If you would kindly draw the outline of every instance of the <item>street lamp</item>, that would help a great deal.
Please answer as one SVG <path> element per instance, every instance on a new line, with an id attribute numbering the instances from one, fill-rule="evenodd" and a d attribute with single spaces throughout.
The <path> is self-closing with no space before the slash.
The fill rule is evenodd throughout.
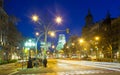
<path id="1" fill-rule="evenodd" d="M 100 41 L 100 37 L 96 36 L 95 39 L 95 43 L 96 47 L 95 45 L 96 51 L 96 58 L 98 58 L 98 44 L 97 46 L 99 39 Z"/>
<path id="2" fill-rule="evenodd" d="M 49 31 L 48 34 L 53 37 L 55 37 L 55 31 Z"/>
<path id="3" fill-rule="evenodd" d="M 55 20 L 57 22 L 55 23 L 61 24 L 62 22 L 62 17 L 58 16 L 57 16 Z"/>
<path id="4" fill-rule="evenodd" d="M 36 32 L 35 35 L 38 36 L 39 36 L 39 32 Z"/>
<path id="5" fill-rule="evenodd" d="M 69 47 L 70 46 L 65 47 L 68 49 Z"/>
<path id="6" fill-rule="evenodd" d="M 39 22 L 39 17 L 37 15 L 33 15 L 32 18 L 32 19 L 34 22 L 38 22 L 38 24 L 39 24 L 42 26 L 43 26 L 44 32 L 41 33 L 44 34 L 44 44 L 45 42 L 44 46 L 44 50 L 43 55 L 46 56 L 46 54 L 45 54 L 48 47 L 47 44 L 47 36 L 50 31 L 50 34 L 50 35 L 54 37 L 55 36 L 55 32 L 51 32 L 50 29 L 51 31 L 52 25 L 47 24 L 49 25 L 44 24 L 41 25 L 41 23 L 40 23 L 41 21 Z M 55 21 L 57 24 L 61 24 L 62 22 L 62 17 L 58 16 L 56 16 Z M 37 33 L 35 34 L 40 36 L 42 36 Z M 39 42 L 38 41 L 40 37 L 38 39 L 37 37 L 37 42 Z M 37 50 L 37 49 L 36 48 L 36 50 Z M 37 55 L 37 52 L 36 53 Z M 36 44 L 37 44 L 37 43 L 36 43 Z"/>
<path id="7" fill-rule="evenodd" d="M 33 21 L 37 22 L 39 19 L 37 15 L 33 15 L 32 18 Z"/>
<path id="8" fill-rule="evenodd" d="M 85 41 L 83 39 L 79 39 L 79 42 L 82 43 Z"/>
<path id="9" fill-rule="evenodd" d="M 96 42 L 97 41 L 101 38 L 97 36 L 95 38 Z"/>
<path id="10" fill-rule="evenodd" d="M 72 47 L 73 46 L 76 44 L 72 43 Z"/>
<path id="11" fill-rule="evenodd" d="M 38 53 L 37 52 L 37 44 L 40 38 L 44 33 L 41 33 L 41 34 L 38 32 L 35 33 L 37 37 L 36 42 L 36 58 Z"/>
<path id="12" fill-rule="evenodd" d="M 79 41 L 81 48 L 82 51 L 82 45 L 85 41 L 81 38 L 80 37 Z"/>
<path id="13" fill-rule="evenodd" d="M 56 46 L 52 45 L 52 49 L 56 48 L 54 47 Z"/>

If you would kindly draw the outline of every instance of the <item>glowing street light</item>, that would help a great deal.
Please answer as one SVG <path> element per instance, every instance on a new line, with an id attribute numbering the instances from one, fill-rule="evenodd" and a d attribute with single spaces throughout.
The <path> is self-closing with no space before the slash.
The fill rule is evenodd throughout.
<path id="1" fill-rule="evenodd" d="M 69 47 L 70 46 L 65 47 L 68 49 Z"/>
<path id="2" fill-rule="evenodd" d="M 54 47 L 56 46 L 52 45 L 52 49 L 56 48 Z"/>
<path id="3" fill-rule="evenodd" d="M 96 36 L 95 38 L 96 42 L 95 42 L 96 54 L 96 58 L 100 57 L 99 56 L 99 54 L 98 51 L 99 53 L 98 49 L 99 51 L 98 46 L 98 42 L 100 39 L 100 37 Z"/>
<path id="4" fill-rule="evenodd" d="M 97 40 L 101 39 L 99 37 L 95 37 L 95 40 L 99 41 Z"/>
<path id="5" fill-rule="evenodd" d="M 56 23 L 60 24 L 62 22 L 62 18 L 59 16 L 57 16 L 55 20 L 56 22 Z"/>
<path id="6" fill-rule="evenodd" d="M 54 37 L 55 36 L 55 32 L 51 32 L 51 36 Z"/>
<path id="7" fill-rule="evenodd" d="M 79 42 L 82 43 L 85 41 L 83 39 L 79 39 Z"/>
<path id="8" fill-rule="evenodd" d="M 53 37 L 55 37 L 55 31 L 49 31 L 48 34 Z"/>
<path id="9" fill-rule="evenodd" d="M 39 36 L 39 32 L 34 33 L 37 35 L 35 36 Z"/>
<path id="10" fill-rule="evenodd" d="M 81 51 L 83 51 L 83 47 L 86 46 L 82 44 L 85 42 L 84 39 L 80 38 L 81 39 L 78 39 L 80 45 L 79 56 L 80 56 L 85 54 L 81 54 Z M 85 52 L 85 51 L 84 50 L 84 52 Z"/>
<path id="11" fill-rule="evenodd" d="M 32 20 L 36 22 L 36 21 L 40 20 L 39 19 L 37 15 L 33 15 L 32 18 Z"/>
<path id="12" fill-rule="evenodd" d="M 73 46 L 76 44 L 72 43 L 72 47 Z"/>

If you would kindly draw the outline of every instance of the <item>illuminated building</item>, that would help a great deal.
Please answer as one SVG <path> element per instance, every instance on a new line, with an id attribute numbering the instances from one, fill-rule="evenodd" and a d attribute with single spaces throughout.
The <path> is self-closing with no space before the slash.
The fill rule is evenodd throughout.
<path id="1" fill-rule="evenodd" d="M 59 34 L 58 44 L 56 48 L 56 50 L 61 50 L 64 46 L 65 42 L 66 44 L 66 39 L 64 34 Z"/>

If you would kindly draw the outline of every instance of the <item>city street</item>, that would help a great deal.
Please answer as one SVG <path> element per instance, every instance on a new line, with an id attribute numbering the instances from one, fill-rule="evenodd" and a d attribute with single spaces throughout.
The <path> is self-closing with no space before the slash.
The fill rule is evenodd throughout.
<path id="1" fill-rule="evenodd" d="M 0 75 L 120 75 L 120 0 L 0 0 Z"/>
<path id="2" fill-rule="evenodd" d="M 20 70 L 13 75 L 19 75 L 23 74 L 22 75 L 28 74 L 29 75 L 33 74 L 31 75 L 82 75 L 80 74 L 85 75 L 87 74 L 92 75 L 97 75 L 95 74 L 102 75 L 100 74 L 105 75 L 119 75 L 120 73 L 120 64 L 116 63 L 99 62 L 86 61 L 70 60 L 62 60 L 58 59 L 60 60 L 49 59 L 48 62 L 48 66 L 47 68 L 41 67 L 37 68 L 29 69 Z M 8 75 L 12 75 L 12 74 L 12 73 L 10 74 Z"/>

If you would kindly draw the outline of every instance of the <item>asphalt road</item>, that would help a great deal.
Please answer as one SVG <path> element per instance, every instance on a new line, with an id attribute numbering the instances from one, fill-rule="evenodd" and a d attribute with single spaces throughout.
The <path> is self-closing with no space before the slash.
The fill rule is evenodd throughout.
<path id="1" fill-rule="evenodd" d="M 84 75 L 88 74 L 86 75 L 97 75 L 95 74 L 100 75 L 102 75 L 100 74 L 105 75 L 120 75 L 120 64 L 118 63 L 113 63 L 103 62 L 99 62 L 85 61 L 80 61 L 66 60 L 58 60 L 59 63 L 58 64 L 59 67 L 63 68 L 61 72 L 57 72 L 60 73 L 57 75 L 82 75 L 80 74 Z"/>
<path id="2" fill-rule="evenodd" d="M 48 62 L 48 67 L 46 68 L 43 67 L 35 68 L 28 70 L 24 70 L 21 72 L 17 71 L 19 72 L 13 75 L 27 75 L 25 74 L 30 75 L 102 75 L 100 74 L 105 75 L 120 75 L 120 64 L 118 63 L 114 63 L 100 62 L 84 61 L 68 60 L 59 60 L 55 61 L 53 58 L 51 62 Z M 6 71 L 7 71 L 11 70 L 16 68 L 11 65 L 10 64 Z M 9 75 L 12 75 L 12 70 L 10 73 Z M 6 75 L 4 74 L 0 74 L 1 75 Z M 1 66 L 0 69 L 1 71 Z"/>

